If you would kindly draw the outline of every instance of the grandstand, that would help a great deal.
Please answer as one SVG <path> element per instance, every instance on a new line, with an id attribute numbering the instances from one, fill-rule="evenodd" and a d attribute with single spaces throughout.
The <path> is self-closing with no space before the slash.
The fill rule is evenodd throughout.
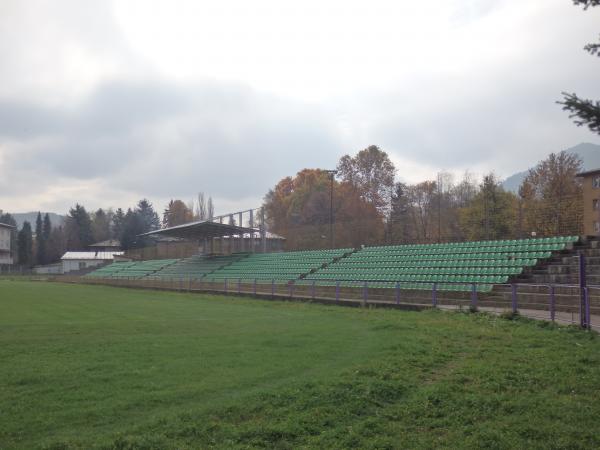
<path id="1" fill-rule="evenodd" d="M 173 263 L 154 273 L 147 275 L 149 277 L 156 280 L 165 279 L 190 279 L 195 280 L 203 277 L 240 260 L 249 256 L 245 253 L 237 253 L 237 254 L 217 256 L 196 255 L 188 258 L 177 260 Z"/>
<path id="2" fill-rule="evenodd" d="M 154 260 L 131 263 L 117 262 L 89 274 L 91 278 L 122 278 L 164 280 L 175 279 L 198 280 L 215 283 L 225 280 L 262 283 L 291 284 L 306 286 L 360 288 L 367 282 L 371 288 L 431 291 L 434 287 L 440 291 L 468 292 L 474 288 L 480 292 L 490 292 L 494 285 L 504 284 L 565 249 L 571 248 L 580 239 L 576 236 L 565 237 L 416 245 L 377 246 L 358 249 L 346 248 L 338 249 L 272 253 L 235 253 L 230 255 L 212 256 L 197 255 L 190 258 Z"/>
<path id="3" fill-rule="evenodd" d="M 267 282 L 286 283 L 298 279 L 310 273 L 318 270 L 323 266 L 331 263 L 353 252 L 353 248 L 345 248 L 341 249 L 274 253 L 252 254 L 247 257 L 218 270 L 206 277 L 206 281 L 215 281 L 229 279 L 257 280 L 257 282 Z"/>
<path id="4" fill-rule="evenodd" d="M 435 282 L 437 290 L 462 291 L 470 291 L 474 283 L 480 292 L 489 292 L 494 284 L 508 283 L 509 277 L 518 275 L 528 268 L 535 266 L 539 261 L 550 257 L 553 252 L 561 251 L 578 240 L 576 236 L 565 237 L 438 244 L 367 247 L 335 262 L 314 273 L 307 275 L 302 284 L 313 282 L 323 286 L 340 285 L 346 287 L 361 287 L 366 280 L 372 287 L 383 288 L 395 288 L 398 282 L 398 288 L 412 290 L 431 290 Z"/>
<path id="5" fill-rule="evenodd" d="M 116 278 L 139 279 L 159 271 L 179 261 L 175 259 L 163 259 L 161 260 L 153 260 L 137 262 L 116 262 L 88 274 L 87 277 L 96 278 Z"/>

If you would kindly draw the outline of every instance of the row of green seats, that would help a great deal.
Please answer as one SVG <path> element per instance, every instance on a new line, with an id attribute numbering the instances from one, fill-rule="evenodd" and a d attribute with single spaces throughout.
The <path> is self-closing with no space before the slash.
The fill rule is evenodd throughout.
<path id="1" fill-rule="evenodd" d="M 460 247 L 470 248 L 504 246 L 524 245 L 547 244 L 563 244 L 574 243 L 579 240 L 579 236 L 563 236 L 561 237 L 555 237 L 533 238 L 510 240 L 477 241 L 465 242 L 426 244 L 414 244 L 366 247 L 363 251 L 368 251 L 382 249 L 406 248 L 410 249 L 425 248 L 435 248 Z"/>
<path id="2" fill-rule="evenodd" d="M 471 249 L 455 247 L 457 248 L 436 249 L 432 248 L 410 249 L 389 249 L 367 252 L 357 252 L 356 254 L 360 256 L 373 257 L 387 255 L 427 255 L 431 254 L 448 255 L 458 255 L 471 253 L 475 252 L 480 253 L 512 253 L 519 252 L 523 253 L 530 252 L 538 252 L 559 251 L 565 249 L 565 244 L 537 244 L 535 245 L 525 246 L 521 245 L 517 246 L 480 247 Z"/>
<path id="3" fill-rule="evenodd" d="M 396 289 L 416 291 L 432 291 L 434 287 L 434 283 L 388 282 L 374 282 L 354 281 L 337 281 L 337 282 L 318 280 L 302 280 L 295 283 L 297 285 L 324 287 L 359 288 L 364 288 L 366 283 L 367 289 Z M 436 291 L 472 292 L 474 286 L 477 292 L 490 292 L 493 288 L 493 284 L 480 284 L 476 283 L 472 284 L 456 283 L 440 283 L 436 285 Z"/>
<path id="4" fill-rule="evenodd" d="M 512 259 L 491 259 L 481 260 L 475 259 L 453 260 L 433 260 L 407 259 L 400 261 L 380 261 L 366 262 L 362 260 L 355 260 L 345 259 L 329 266 L 323 270 L 333 267 L 350 267 L 354 268 L 383 267 L 405 268 L 414 267 L 416 268 L 421 267 L 427 268 L 432 267 L 497 267 L 504 266 L 508 267 L 523 266 L 532 266 L 537 264 L 537 259 Z"/>
<path id="5" fill-rule="evenodd" d="M 508 282 L 508 276 L 502 275 L 390 275 L 360 276 L 343 278 L 336 276 L 327 276 L 327 274 L 322 274 L 318 276 L 315 274 L 308 276 L 303 280 L 323 280 L 323 279 L 335 281 L 376 281 L 419 282 L 474 283 L 480 283 L 503 284 Z"/>
<path id="6" fill-rule="evenodd" d="M 337 267 L 314 272 L 317 274 L 321 273 L 332 274 L 409 274 L 442 274 L 447 275 L 458 274 L 456 275 L 467 274 L 498 275 L 516 275 L 522 273 L 523 267 L 474 267 L 452 268 L 381 268 L 377 269 L 369 268 L 365 269 L 347 270 Z"/>
<path id="7" fill-rule="evenodd" d="M 436 254 L 420 255 L 381 255 L 369 257 L 356 253 L 343 260 L 349 260 L 370 262 L 377 261 L 391 261 L 426 260 L 445 260 L 476 259 L 484 260 L 493 259 L 541 259 L 551 257 L 551 252 L 537 251 L 535 252 L 493 253 L 466 253 L 450 257 L 447 255 Z"/>

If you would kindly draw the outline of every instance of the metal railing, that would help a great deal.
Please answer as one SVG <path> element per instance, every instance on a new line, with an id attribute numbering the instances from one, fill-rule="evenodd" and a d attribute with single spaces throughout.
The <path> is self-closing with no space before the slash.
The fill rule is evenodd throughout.
<path id="1" fill-rule="evenodd" d="M 219 280 L 203 278 L 182 277 L 164 278 L 154 277 L 132 278 L 56 277 L 57 281 L 67 281 L 137 288 L 145 288 L 186 292 L 202 292 L 244 295 L 264 298 L 283 299 L 293 299 L 365 306 L 383 306 L 413 309 L 433 308 L 448 309 L 462 309 L 500 314 L 511 313 L 533 318 L 568 324 L 576 324 L 587 329 L 600 328 L 600 286 L 581 287 L 573 284 L 494 284 L 490 291 L 481 288 L 489 283 L 411 281 L 407 282 L 364 280 L 328 280 L 326 284 L 315 279 L 301 284 L 298 279 L 290 280 L 247 278 L 228 278 Z M 460 286 L 461 290 L 451 290 L 450 286 Z M 418 285 L 422 285 L 421 289 L 413 289 Z"/>

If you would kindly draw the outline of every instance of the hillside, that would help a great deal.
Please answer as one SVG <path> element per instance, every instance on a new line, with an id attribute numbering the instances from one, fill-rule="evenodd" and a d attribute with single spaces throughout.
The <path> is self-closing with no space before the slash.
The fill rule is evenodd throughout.
<path id="1" fill-rule="evenodd" d="M 17 213 L 11 213 L 17 223 L 19 230 L 22 226 L 24 221 L 29 221 L 34 228 L 38 212 L 37 212 Z M 50 212 L 48 212 L 51 222 L 53 227 L 61 226 L 64 222 L 65 216 Z M 46 213 L 42 212 L 42 216 Z"/>
<path id="2" fill-rule="evenodd" d="M 600 145 L 588 143 L 582 143 L 566 150 L 568 153 L 577 153 L 583 161 L 583 167 L 586 171 L 600 167 Z M 506 178 L 502 185 L 505 190 L 516 192 L 527 174 L 529 170 L 525 170 L 514 174 Z"/>

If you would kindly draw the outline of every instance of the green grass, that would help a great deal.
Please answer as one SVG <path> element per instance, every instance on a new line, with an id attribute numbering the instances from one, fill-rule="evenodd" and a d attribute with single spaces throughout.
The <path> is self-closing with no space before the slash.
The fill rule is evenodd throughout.
<path id="1" fill-rule="evenodd" d="M 0 281 L 0 449 L 141 448 L 518 448 L 600 448 L 600 342 L 595 334 L 521 319 L 511 320 L 476 314 L 357 309 L 212 296 L 38 282 Z"/>

